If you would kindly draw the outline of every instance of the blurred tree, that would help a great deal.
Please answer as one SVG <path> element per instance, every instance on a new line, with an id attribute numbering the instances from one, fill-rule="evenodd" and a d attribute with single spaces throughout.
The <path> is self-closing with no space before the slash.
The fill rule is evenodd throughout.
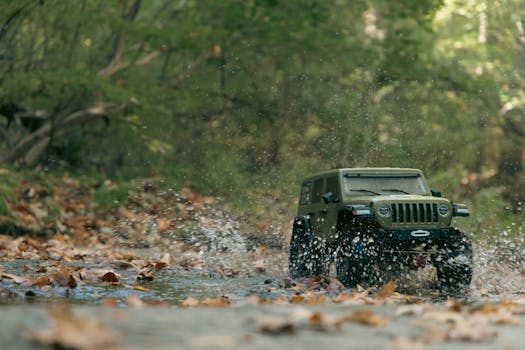
<path id="1" fill-rule="evenodd" d="M 524 0 L 446 0 L 400 1 L 242 0 L 210 1 L 184 0 L 52 1 L 26 1 L 0 3 L 0 158 L 6 163 L 64 168 L 84 172 L 93 170 L 112 177 L 129 177 L 162 174 L 180 182 L 189 181 L 210 192 L 225 194 L 250 182 L 262 188 L 281 187 L 280 181 L 300 178 L 304 173 L 334 166 L 416 166 L 435 173 L 460 164 L 465 173 L 504 174 L 509 184 L 523 174 L 525 95 L 523 87 Z"/>

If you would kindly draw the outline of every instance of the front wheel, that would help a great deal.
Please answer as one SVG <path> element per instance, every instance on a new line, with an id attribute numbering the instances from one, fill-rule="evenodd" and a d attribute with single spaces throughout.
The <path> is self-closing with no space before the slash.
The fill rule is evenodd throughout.
<path id="1" fill-rule="evenodd" d="M 371 268 L 373 255 L 366 242 L 357 238 L 351 239 L 353 236 L 347 236 L 347 238 L 342 239 L 339 244 L 336 256 L 336 271 L 337 277 L 346 287 L 354 287 L 359 284 L 370 279 L 373 269 Z"/>
<path id="2" fill-rule="evenodd" d="M 445 249 L 445 252 L 441 258 L 440 262 L 436 264 L 438 283 L 442 288 L 452 290 L 460 290 L 468 288 L 472 279 L 472 268 L 473 262 L 472 245 L 470 239 L 463 233 L 457 230 L 452 240 Z"/>

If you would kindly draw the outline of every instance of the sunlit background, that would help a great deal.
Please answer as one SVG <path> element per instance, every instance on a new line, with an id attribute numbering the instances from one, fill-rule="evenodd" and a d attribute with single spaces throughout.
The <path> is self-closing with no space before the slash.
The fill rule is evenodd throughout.
<path id="1" fill-rule="evenodd" d="M 301 178 L 315 171 L 336 167 L 371 166 L 398 166 L 424 169 L 431 186 L 454 200 L 470 203 L 474 214 L 464 226 L 479 233 L 521 232 L 525 194 L 525 83 L 525 2 L 521 0 L 328 1 L 270 0 L 204 1 L 79 0 L 75 1 L 43 0 L 39 1 L 3 1 L 0 7 L 0 153 L 4 166 L 51 173 L 67 173 L 97 182 L 110 179 L 122 186 L 136 178 L 162 179 L 171 187 L 191 186 L 200 193 L 218 196 L 235 206 L 262 215 L 280 211 L 291 220 Z"/>

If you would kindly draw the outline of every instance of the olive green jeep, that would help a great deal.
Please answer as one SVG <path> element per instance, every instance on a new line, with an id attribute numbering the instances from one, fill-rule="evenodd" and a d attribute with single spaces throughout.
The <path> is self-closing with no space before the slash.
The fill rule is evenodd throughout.
<path id="1" fill-rule="evenodd" d="M 439 286 L 446 288 L 461 288 L 469 286 L 472 275 L 472 249 L 469 237 L 451 225 L 453 216 L 469 216 L 469 210 L 465 205 L 453 203 L 442 197 L 440 192 L 430 190 L 421 170 L 404 168 L 348 168 L 321 172 L 305 179 L 301 189 L 297 216 L 294 221 L 289 254 L 289 270 L 293 278 L 328 274 L 331 262 L 335 262 L 336 277 L 349 287 L 362 283 L 381 282 L 381 274 L 388 271 L 395 273 L 408 266 L 416 269 L 431 263 L 436 269 Z"/>

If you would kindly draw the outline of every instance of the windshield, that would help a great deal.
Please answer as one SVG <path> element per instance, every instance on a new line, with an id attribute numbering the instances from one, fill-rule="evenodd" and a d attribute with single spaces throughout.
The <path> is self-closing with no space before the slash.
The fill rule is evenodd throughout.
<path id="1" fill-rule="evenodd" d="M 346 192 L 352 195 L 367 194 L 371 195 L 386 194 L 418 194 L 423 195 L 428 193 L 428 189 L 426 184 L 422 177 L 416 174 L 412 175 L 363 175 L 345 174 L 344 179 L 344 188 Z"/>

